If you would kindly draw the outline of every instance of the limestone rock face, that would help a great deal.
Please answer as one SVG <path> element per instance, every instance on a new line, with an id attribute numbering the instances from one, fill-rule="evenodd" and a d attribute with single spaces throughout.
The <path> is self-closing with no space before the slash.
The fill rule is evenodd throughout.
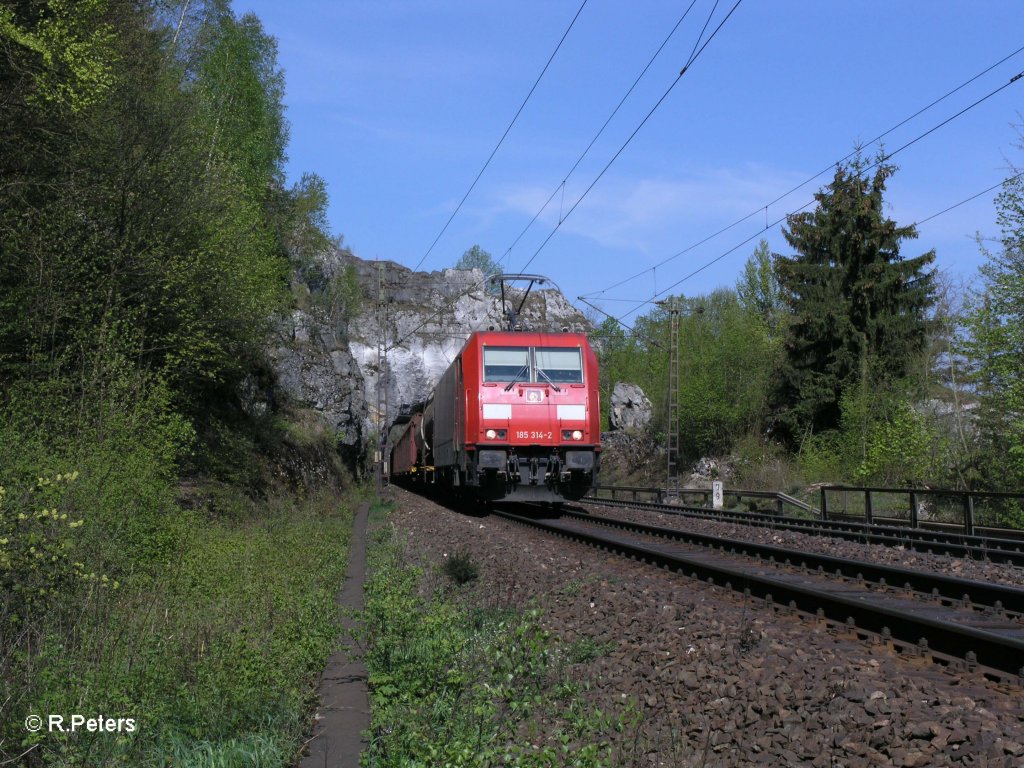
<path id="1" fill-rule="evenodd" d="M 610 425 L 613 430 L 635 430 L 645 427 L 651 420 L 653 413 L 653 406 L 641 388 L 637 385 L 625 382 L 617 382 L 614 387 L 611 398 Z"/>
<path id="2" fill-rule="evenodd" d="M 280 389 L 290 399 L 315 409 L 339 434 L 339 443 L 364 456 L 375 449 L 369 445 L 397 416 L 401 407 L 425 400 L 473 331 L 504 328 L 501 300 L 484 289 L 484 275 L 478 270 L 449 269 L 427 273 L 415 272 L 391 261 L 364 261 L 345 249 L 337 249 L 320 257 L 305 271 L 294 276 L 293 287 L 299 307 L 281 327 L 270 351 Z M 519 315 L 523 327 L 538 331 L 591 331 L 590 322 L 558 291 L 532 289 Z M 377 385 L 382 380 L 386 394 L 384 414 L 377 407 Z M 387 355 L 383 372 L 378 364 L 378 347 L 382 340 Z"/>
<path id="3" fill-rule="evenodd" d="M 297 309 L 279 328 L 268 354 L 276 374 L 278 390 L 291 401 L 312 408 L 336 431 L 338 443 L 346 460 L 353 464 L 358 463 L 364 454 L 366 406 L 357 367 L 346 342 L 330 331 L 329 326 L 308 312 Z"/>

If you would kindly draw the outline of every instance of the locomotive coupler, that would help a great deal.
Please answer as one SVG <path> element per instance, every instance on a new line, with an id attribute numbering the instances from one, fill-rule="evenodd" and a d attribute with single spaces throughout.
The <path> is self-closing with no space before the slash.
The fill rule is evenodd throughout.
<path id="1" fill-rule="evenodd" d="M 508 461 L 508 473 L 509 479 L 518 482 L 520 479 L 520 468 L 518 456 L 514 452 L 510 454 Z"/>

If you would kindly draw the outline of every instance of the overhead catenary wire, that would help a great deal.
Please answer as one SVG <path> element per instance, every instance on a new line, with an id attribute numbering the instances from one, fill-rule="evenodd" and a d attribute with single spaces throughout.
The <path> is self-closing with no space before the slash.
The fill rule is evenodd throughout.
<path id="1" fill-rule="evenodd" d="M 430 314 L 410 330 L 387 347 L 387 352 L 398 347 L 409 339 L 433 320 L 453 308 L 458 301 L 476 291 L 482 289 L 488 277 L 486 276 L 473 283 L 455 296 L 444 303 L 434 312 Z"/>
<path id="2" fill-rule="evenodd" d="M 497 153 L 531 97 L 589 0 L 583 0 L 576 13 L 557 44 L 534 83 L 499 140 L 458 204 L 430 246 L 417 263 L 413 271 L 417 271 L 433 250 L 467 200 L 469 196 Z"/>
<path id="3" fill-rule="evenodd" d="M 939 217 L 988 193 L 1024 177 L 1024 171 L 997 183 L 935 213 L 914 222 L 909 226 L 915 227 Z M 662 292 L 666 292 L 688 280 L 750 242 L 771 227 L 766 228 L 734 246 L 727 251 L 708 262 L 667 288 Z M 629 311 L 617 317 L 612 316 L 597 307 L 583 297 L 577 298 L 629 329 L 630 327 L 623 322 L 623 318 L 627 317 L 635 312 L 643 306 L 653 303 L 659 293 L 655 297 L 643 301 Z M 796 211 L 778 219 L 770 226 L 776 226 L 788 217 L 810 206 L 814 201 L 812 200 Z M 601 301 L 611 301 L 615 299 L 602 298 Z"/>
<path id="4" fill-rule="evenodd" d="M 790 216 L 796 214 L 813 204 L 816 200 L 812 199 L 798 208 L 778 218 L 733 247 L 705 263 L 682 278 L 662 289 L 619 317 L 627 317 L 642 307 L 652 303 L 678 286 L 734 252 L 739 248 L 785 221 Z M 1024 72 L 1020 72 L 1012 77 L 1005 83 L 909 141 L 891 152 L 885 154 L 863 169 L 869 171 L 920 141 L 957 118 L 986 101 L 1023 78 Z"/>
<path id="5" fill-rule="evenodd" d="M 566 183 L 590 151 L 645 75 L 681 25 L 698 0 L 691 0 L 689 5 L 680 17 L 669 33 L 641 71 L 600 128 L 555 189 L 532 218 L 517 236 L 499 260 L 510 264 L 513 249 L 532 227 L 557 195 L 561 192 L 563 203 Z M 563 212 L 560 208 L 559 215 L 559 222 L 563 221 Z"/>
<path id="6" fill-rule="evenodd" d="M 519 271 L 524 272 L 551 240 L 563 224 L 592 190 L 668 96 L 697 59 L 703 52 L 739 6 L 742 0 L 737 0 L 716 28 L 702 45 L 694 51 L 677 76 L 635 129 L 571 207 L 560 220 L 530 258 Z"/>
<path id="7" fill-rule="evenodd" d="M 1005 185 L 1016 181 L 1024 177 L 1024 172 L 1020 172 L 1013 176 L 1003 180 L 934 214 L 914 222 L 913 226 L 918 226 L 932 220 L 949 212 Z"/>
<path id="8" fill-rule="evenodd" d="M 764 211 L 766 224 L 762 232 L 770 230 L 774 224 L 770 225 L 768 221 L 768 208 L 780 202 L 854 156 L 858 149 L 837 160 L 779 196 L 726 226 L 653 265 L 607 287 L 585 295 L 592 297 L 597 297 L 606 292 L 622 286 L 667 264 L 729 231 Z M 877 143 L 887 136 L 964 88 L 1007 61 L 1024 51 L 1022 46 L 913 113 L 866 143 L 867 146 Z M 983 101 L 1017 80 L 1018 75 L 998 89 L 981 100 Z M 977 106 L 976 102 L 967 109 Z"/>

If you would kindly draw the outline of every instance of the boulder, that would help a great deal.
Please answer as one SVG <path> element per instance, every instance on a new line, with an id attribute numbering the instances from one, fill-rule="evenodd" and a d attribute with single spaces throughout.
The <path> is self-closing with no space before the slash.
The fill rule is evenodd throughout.
<path id="1" fill-rule="evenodd" d="M 640 429 L 647 426 L 651 419 L 653 414 L 652 404 L 640 387 L 634 384 L 625 382 L 617 382 L 614 387 L 611 399 L 610 425 L 613 430 L 631 430 Z"/>

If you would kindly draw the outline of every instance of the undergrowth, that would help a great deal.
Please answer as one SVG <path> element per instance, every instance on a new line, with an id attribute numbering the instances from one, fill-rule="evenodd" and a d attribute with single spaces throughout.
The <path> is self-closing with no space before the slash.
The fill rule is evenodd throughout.
<path id="1" fill-rule="evenodd" d="M 282 766 L 291 764 L 306 726 L 315 681 L 337 641 L 336 593 L 345 575 L 353 503 L 328 487 L 303 495 L 283 486 L 261 499 L 224 484 L 215 498 L 200 495 L 187 508 L 176 500 L 173 466 L 153 456 L 153 430 L 140 421 L 136 432 L 123 428 L 87 445 L 79 440 L 71 450 L 36 442 L 10 422 L 0 425 L 0 706 L 0 764 L 35 766 Z M 31 731 L 23 725 L 29 715 L 73 717 L 76 713 L 88 718 L 132 718 L 136 729 L 121 733 Z"/>
<path id="2" fill-rule="evenodd" d="M 372 721 L 370 747 L 360 763 L 367 768 L 426 766 L 578 766 L 585 768 L 622 765 L 622 759 L 609 736 L 636 726 L 637 707 L 628 700 L 606 713 L 587 703 L 584 694 L 590 684 L 574 675 L 572 665 L 607 651 L 607 647 L 565 647 L 541 627 L 541 610 L 528 606 L 493 605 L 456 589 L 423 596 L 426 569 L 409 563 L 389 523 L 377 528 L 369 554 L 371 575 L 367 583 L 363 628 L 371 693 Z"/>

